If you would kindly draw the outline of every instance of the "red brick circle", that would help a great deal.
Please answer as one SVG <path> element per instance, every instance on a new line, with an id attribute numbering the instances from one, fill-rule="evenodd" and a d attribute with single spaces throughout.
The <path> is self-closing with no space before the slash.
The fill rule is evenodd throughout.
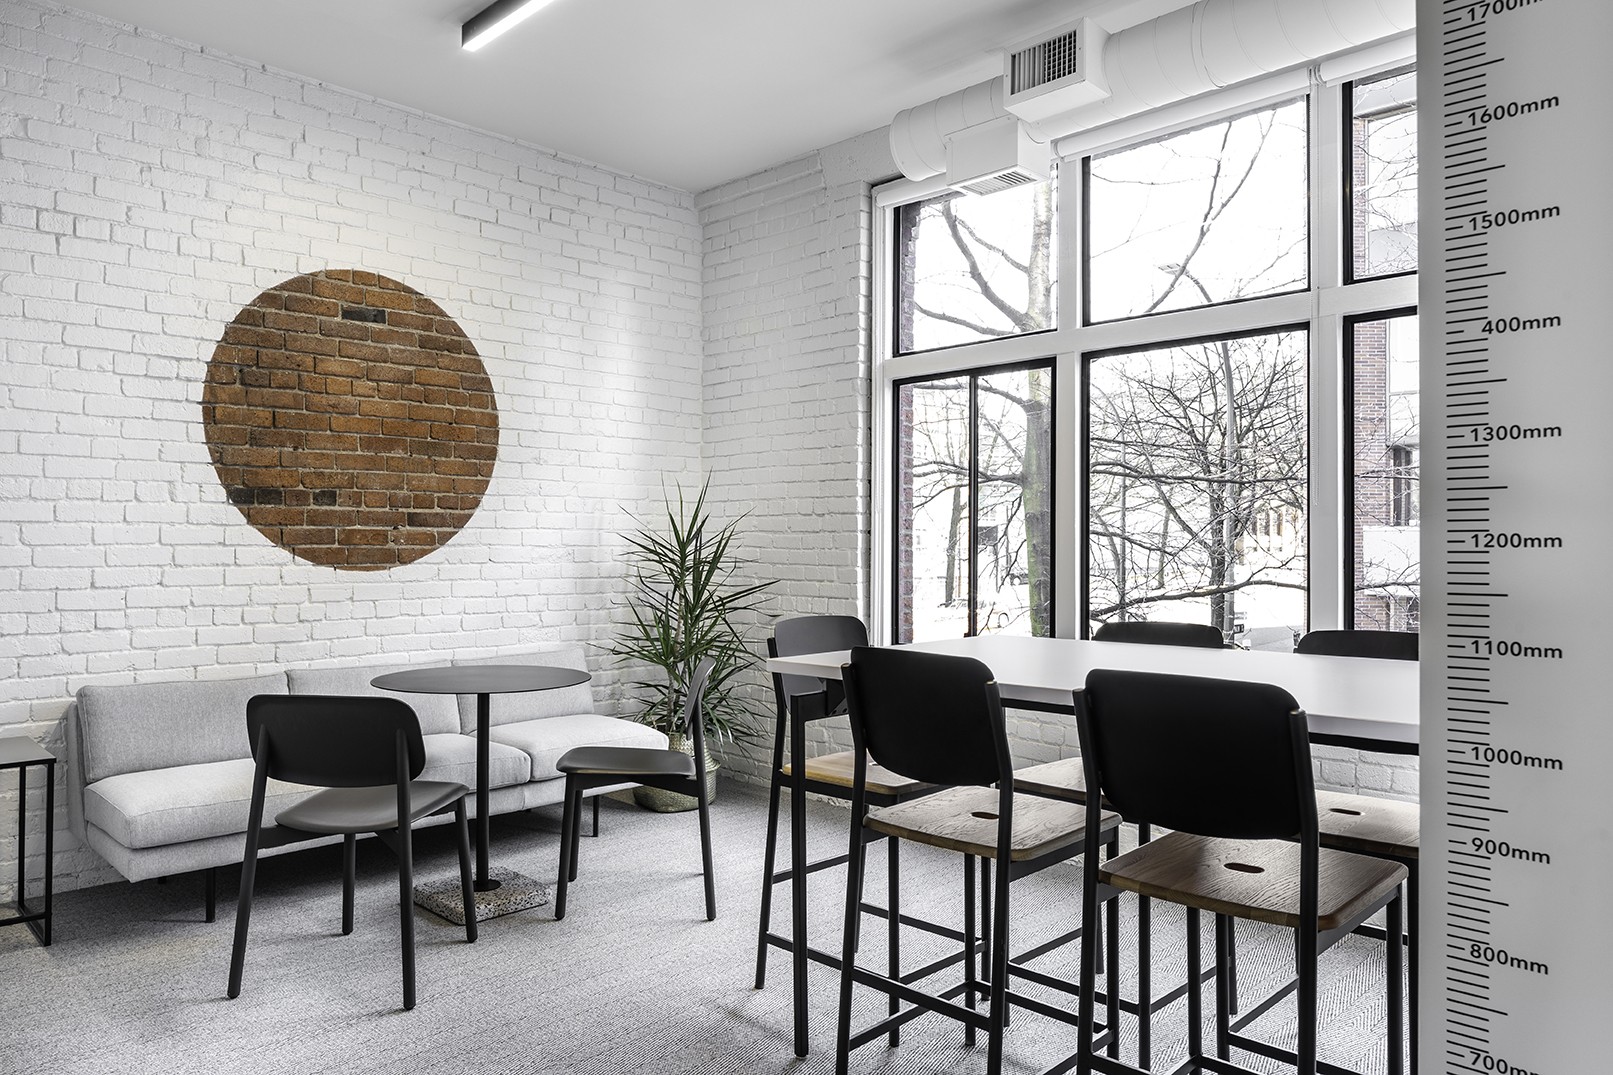
<path id="1" fill-rule="evenodd" d="M 498 441 L 498 418 L 491 382 L 469 338 L 437 304 L 402 283 L 363 271 L 329 270 L 290 279 L 257 296 L 226 328 L 209 364 L 203 392 L 203 424 L 212 462 L 232 504 L 269 540 L 301 559 L 345 570 L 378 570 L 417 560 L 449 541 L 472 517 L 492 476 Z"/>

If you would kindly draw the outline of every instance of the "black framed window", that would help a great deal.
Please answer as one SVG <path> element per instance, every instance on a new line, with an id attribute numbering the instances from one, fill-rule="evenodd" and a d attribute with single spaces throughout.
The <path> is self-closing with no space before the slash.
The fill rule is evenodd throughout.
<path id="1" fill-rule="evenodd" d="M 1085 321 L 1091 324 L 1302 290 L 1309 285 L 1309 183 L 1307 98 L 1303 97 L 1088 159 L 1085 188 Z"/>
<path id="2" fill-rule="evenodd" d="M 1353 628 L 1416 631 L 1420 588 L 1419 517 L 1418 502 L 1420 429 L 1418 316 L 1411 309 L 1349 318 L 1344 326 L 1348 376 L 1347 395 L 1350 418 L 1345 483 L 1349 493 L 1346 579 L 1347 621 Z"/>
<path id="3" fill-rule="evenodd" d="M 894 353 L 901 354 L 1053 329 L 1057 325 L 1056 176 L 1048 181 L 1026 184 L 983 196 L 951 191 L 898 207 L 895 212 Z"/>
<path id="4" fill-rule="evenodd" d="M 1051 360 L 895 382 L 894 539 L 894 641 L 901 643 L 988 633 L 1050 636 L 1053 632 L 1053 532 L 1055 487 L 1053 471 L 1054 373 Z"/>
<path id="5" fill-rule="evenodd" d="M 1290 650 L 1308 625 L 1308 331 L 1303 325 L 1248 334 L 1177 342 L 1092 356 L 1086 364 L 1086 617 L 1088 628 L 1111 620 L 1175 620 L 1215 624 L 1234 643 L 1252 649 Z"/>
<path id="6" fill-rule="evenodd" d="M 1346 235 L 1345 281 L 1349 282 L 1413 272 L 1417 269 L 1417 188 L 1418 184 L 1416 79 L 1414 70 L 1404 69 L 1370 79 L 1349 83 L 1345 95 L 1349 151 L 1347 159 L 1345 211 L 1349 214 Z"/>

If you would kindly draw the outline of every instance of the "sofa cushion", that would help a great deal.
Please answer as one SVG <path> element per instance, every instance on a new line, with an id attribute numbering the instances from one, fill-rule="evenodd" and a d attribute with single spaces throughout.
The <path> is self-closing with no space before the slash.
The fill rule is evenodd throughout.
<path id="1" fill-rule="evenodd" d="M 380 696 L 404 700 L 417 714 L 423 734 L 456 733 L 461 729 L 457 698 L 451 695 L 411 694 L 382 690 L 371 686 L 371 680 L 379 675 L 406 670 L 417 665 L 397 664 L 393 665 L 348 665 L 329 667 L 290 669 L 286 674 L 291 694 L 357 696 Z"/>
<path id="2" fill-rule="evenodd" d="M 456 734 L 430 734 L 424 737 L 426 764 L 419 779 L 457 782 L 474 791 L 476 787 L 476 741 L 473 737 Z M 528 782 L 532 769 L 530 759 L 523 751 L 496 742 L 489 742 L 489 788 L 499 788 Z"/>
<path id="3" fill-rule="evenodd" d="M 567 714 L 586 714 L 594 711 L 593 694 L 589 682 L 571 687 L 515 694 L 491 695 L 489 707 L 490 724 L 494 726 Z M 546 643 L 521 652 L 485 658 L 453 661 L 457 665 L 500 664 L 562 667 L 588 671 L 582 643 Z M 473 734 L 476 724 L 476 696 L 460 696 L 459 702 L 462 731 Z"/>
<path id="4" fill-rule="evenodd" d="M 148 848 L 245 832 L 248 824 L 255 764 L 247 758 L 130 772 L 104 778 L 85 789 L 84 806 L 86 819 L 128 848 Z M 273 780 L 269 781 L 265 809 L 266 822 L 316 789 Z"/>
<path id="5" fill-rule="evenodd" d="M 246 704 L 256 694 L 287 694 L 286 677 L 283 673 L 240 679 L 196 680 L 113 686 L 85 686 L 77 694 L 85 783 L 90 784 L 122 774 L 249 758 L 250 748 L 246 728 Z"/>
<path id="6" fill-rule="evenodd" d="M 646 725 L 608 716 L 589 713 L 557 716 L 500 725 L 492 729 L 491 737 L 495 745 L 502 744 L 517 748 L 530 757 L 532 779 L 540 781 L 559 776 L 557 761 L 571 748 L 583 746 L 608 746 L 666 748 L 669 740 L 663 733 Z"/>

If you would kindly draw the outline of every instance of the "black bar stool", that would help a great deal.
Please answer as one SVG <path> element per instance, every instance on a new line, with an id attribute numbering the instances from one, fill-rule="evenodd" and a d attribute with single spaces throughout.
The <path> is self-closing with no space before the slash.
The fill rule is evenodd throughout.
<path id="1" fill-rule="evenodd" d="M 1183 1064 L 1229 1075 L 1250 1070 L 1230 1063 L 1231 1047 L 1294 1064 L 1300 1075 L 1317 1074 L 1317 957 L 1381 909 L 1386 911 L 1388 1075 L 1402 1075 L 1404 1040 L 1400 931 L 1405 868 L 1395 863 L 1320 847 L 1306 717 L 1288 693 L 1271 685 L 1149 673 L 1093 670 L 1074 698 L 1088 793 L 1087 854 L 1095 860 L 1096 842 L 1089 826 L 1100 816 L 1100 795 L 1124 816 L 1173 831 L 1085 874 L 1083 881 L 1083 915 L 1094 917 L 1098 903 L 1126 890 L 1183 905 L 1187 918 L 1189 1059 Z M 1298 976 L 1298 1049 L 1290 1051 L 1239 1034 L 1231 1028 L 1229 988 L 1223 967 L 1230 921 L 1237 916 L 1295 929 Z M 1079 1070 L 1134 1075 L 1142 1070 L 1096 1054 L 1091 982 L 1096 938 L 1083 937 Z M 1205 1056 L 1202 1039 L 1200 912 L 1215 914 L 1216 981 L 1215 1056 Z"/>
<path id="2" fill-rule="evenodd" d="M 808 1056 L 807 968 L 809 961 L 839 969 L 840 958 L 807 944 L 807 878 L 811 874 L 847 863 L 846 855 L 834 856 L 809 863 L 806 858 L 806 796 L 809 792 L 850 801 L 855 767 L 854 751 L 842 751 L 808 758 L 805 732 L 809 723 L 845 712 L 845 693 L 840 681 L 776 674 L 772 675 L 777 708 L 756 959 L 755 988 L 764 988 L 768 950 L 772 946 L 791 953 L 795 1055 Z M 810 616 L 778 621 L 767 648 L 771 657 L 845 650 L 868 643 L 865 625 L 852 616 Z M 900 975 L 900 926 L 905 924 L 960 941 L 963 934 L 900 913 L 898 899 L 900 866 L 897 841 L 888 842 L 888 888 L 892 895 L 888 909 L 865 904 L 865 911 L 887 918 L 890 975 Z M 871 764 L 867 776 L 867 796 L 870 805 L 887 806 L 930 793 L 936 788 Z M 790 882 L 792 899 L 791 933 L 787 937 L 770 931 L 773 886 Z M 784 787 L 790 788 L 790 867 L 776 871 L 779 806 Z M 892 1046 L 900 1042 L 895 1029 L 889 1034 Z"/>

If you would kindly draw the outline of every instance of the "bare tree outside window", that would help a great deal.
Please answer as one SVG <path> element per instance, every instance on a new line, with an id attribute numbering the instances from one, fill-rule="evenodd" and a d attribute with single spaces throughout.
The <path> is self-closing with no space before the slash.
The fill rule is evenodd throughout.
<path id="1" fill-rule="evenodd" d="M 1401 72 L 1351 85 L 1351 177 L 1352 280 L 1412 271 L 1417 268 L 1417 117 L 1415 72 Z"/>
<path id="2" fill-rule="evenodd" d="M 1089 366 L 1089 545 L 1088 614 L 1091 621 L 1162 619 L 1212 623 L 1228 637 L 1258 648 L 1292 649 L 1294 631 L 1304 631 L 1306 602 L 1306 333 L 1292 331 L 1181 345 L 1096 358 Z"/>
<path id="3" fill-rule="evenodd" d="M 1411 315 L 1358 320 L 1351 325 L 1353 440 L 1351 483 L 1353 499 L 1352 572 L 1354 627 L 1416 632 L 1420 581 L 1418 506 L 1420 429 L 1418 318 Z"/>
<path id="4" fill-rule="evenodd" d="M 902 385 L 897 392 L 897 641 L 993 632 L 1052 634 L 1051 460 L 1052 450 L 1051 368 L 1043 365 Z M 1054 184 L 1047 181 L 985 196 L 948 193 L 897 210 L 896 346 L 904 352 L 1033 332 L 1055 327 Z"/>
<path id="5" fill-rule="evenodd" d="M 1088 364 L 1088 620 L 1173 619 L 1212 623 L 1241 645 L 1288 650 L 1306 625 L 1307 558 L 1306 377 L 1308 346 L 1304 331 L 1287 331 L 1173 345 L 1096 358 Z M 1286 292 L 1308 285 L 1308 199 L 1305 103 L 1296 100 L 1090 160 L 1089 202 L 1091 319 L 1100 320 L 1144 315 Z"/>

